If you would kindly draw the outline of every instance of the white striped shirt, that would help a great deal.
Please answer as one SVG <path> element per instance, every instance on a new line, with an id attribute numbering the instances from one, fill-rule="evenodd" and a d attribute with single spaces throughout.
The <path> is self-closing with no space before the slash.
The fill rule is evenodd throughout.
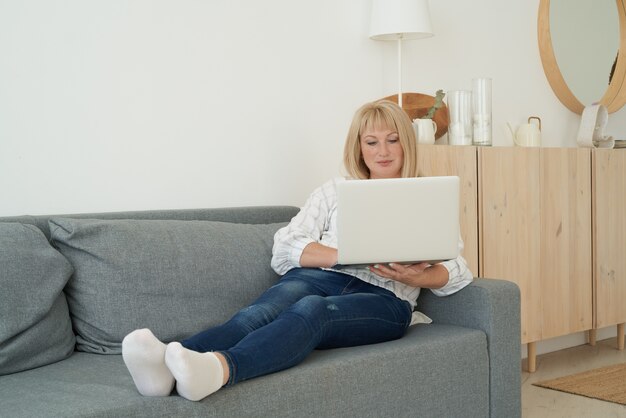
<path id="1" fill-rule="evenodd" d="M 317 242 L 329 247 L 337 248 L 337 229 L 336 225 L 337 205 L 336 183 L 344 179 L 337 178 L 327 182 L 312 193 L 304 206 L 288 225 L 277 231 L 274 238 L 273 253 L 271 266 L 278 274 L 283 275 L 293 268 L 301 267 L 300 258 L 305 247 L 312 242 Z M 347 274 L 358 278 L 366 282 L 390 290 L 399 298 L 408 301 L 414 309 L 421 288 L 410 286 L 400 282 L 380 277 L 366 268 L 344 268 L 340 270 L 326 269 Z M 463 288 L 471 282 L 473 277 L 463 257 L 459 255 L 456 259 L 440 263 L 449 271 L 448 283 L 440 289 L 431 289 L 437 296 L 444 296 L 452 294 Z M 462 254 L 463 242 L 459 236 L 459 254 Z"/>

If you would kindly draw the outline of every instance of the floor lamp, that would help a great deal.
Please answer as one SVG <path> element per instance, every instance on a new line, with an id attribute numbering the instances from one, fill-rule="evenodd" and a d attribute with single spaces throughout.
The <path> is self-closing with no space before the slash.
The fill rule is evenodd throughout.
<path id="1" fill-rule="evenodd" d="M 370 38 L 375 40 L 392 41 L 397 41 L 398 68 L 398 104 L 402 108 L 402 41 L 429 37 L 433 36 L 430 18 L 428 0 L 373 0 L 372 5 L 370 28 Z"/>

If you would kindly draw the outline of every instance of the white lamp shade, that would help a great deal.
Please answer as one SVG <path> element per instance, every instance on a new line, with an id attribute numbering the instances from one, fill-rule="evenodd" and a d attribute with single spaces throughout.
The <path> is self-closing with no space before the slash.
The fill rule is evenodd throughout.
<path id="1" fill-rule="evenodd" d="M 413 39 L 424 38 L 433 36 L 430 18 L 428 0 L 373 0 L 370 27 L 370 38 L 376 40 L 383 40 L 390 41 L 400 39 Z"/>

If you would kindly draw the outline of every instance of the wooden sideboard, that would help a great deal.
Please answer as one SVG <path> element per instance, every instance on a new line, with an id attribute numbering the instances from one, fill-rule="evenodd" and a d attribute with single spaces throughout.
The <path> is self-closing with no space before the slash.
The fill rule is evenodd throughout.
<path id="1" fill-rule="evenodd" d="M 626 257 L 619 256 L 626 246 L 626 210 L 626 150 L 595 150 L 575 148 L 531 148 L 418 145 L 420 175 L 458 175 L 461 179 L 461 231 L 465 244 L 464 254 L 474 274 L 481 277 L 506 279 L 518 283 L 521 293 L 521 315 L 522 343 L 528 344 L 528 371 L 535 371 L 536 341 L 588 330 L 590 343 L 595 343 L 595 329 L 618 324 L 618 347 L 623 350 L 626 314 Z"/>
<path id="2" fill-rule="evenodd" d="M 594 192 L 593 207 L 594 216 L 593 221 L 593 286 L 595 297 L 593 327 L 596 329 L 617 324 L 618 349 L 624 349 L 624 324 L 626 320 L 626 257 L 623 253 L 626 249 L 626 150 L 602 150 L 598 149 L 593 151 L 592 168 L 592 188 Z M 590 337 L 591 343 L 595 342 L 595 330 Z"/>
<path id="3" fill-rule="evenodd" d="M 477 191 L 478 181 L 478 171 L 475 147 L 420 145 L 418 153 L 419 176 L 432 176 L 455 175 L 460 177 L 460 226 L 461 234 L 465 244 L 463 255 L 475 277 L 479 274 L 478 252 L 478 195 Z"/>

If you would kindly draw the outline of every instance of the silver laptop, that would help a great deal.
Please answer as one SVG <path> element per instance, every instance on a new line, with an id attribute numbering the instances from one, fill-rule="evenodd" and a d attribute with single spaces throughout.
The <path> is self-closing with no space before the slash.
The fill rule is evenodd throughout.
<path id="1" fill-rule="evenodd" d="M 410 264 L 421 262 L 433 263 L 456 258 L 459 254 L 458 244 L 459 238 L 459 178 L 454 176 L 364 180 L 346 180 L 337 184 L 338 201 L 337 216 L 338 244 L 338 268 L 345 267 L 365 266 L 380 263 L 396 262 Z"/>

